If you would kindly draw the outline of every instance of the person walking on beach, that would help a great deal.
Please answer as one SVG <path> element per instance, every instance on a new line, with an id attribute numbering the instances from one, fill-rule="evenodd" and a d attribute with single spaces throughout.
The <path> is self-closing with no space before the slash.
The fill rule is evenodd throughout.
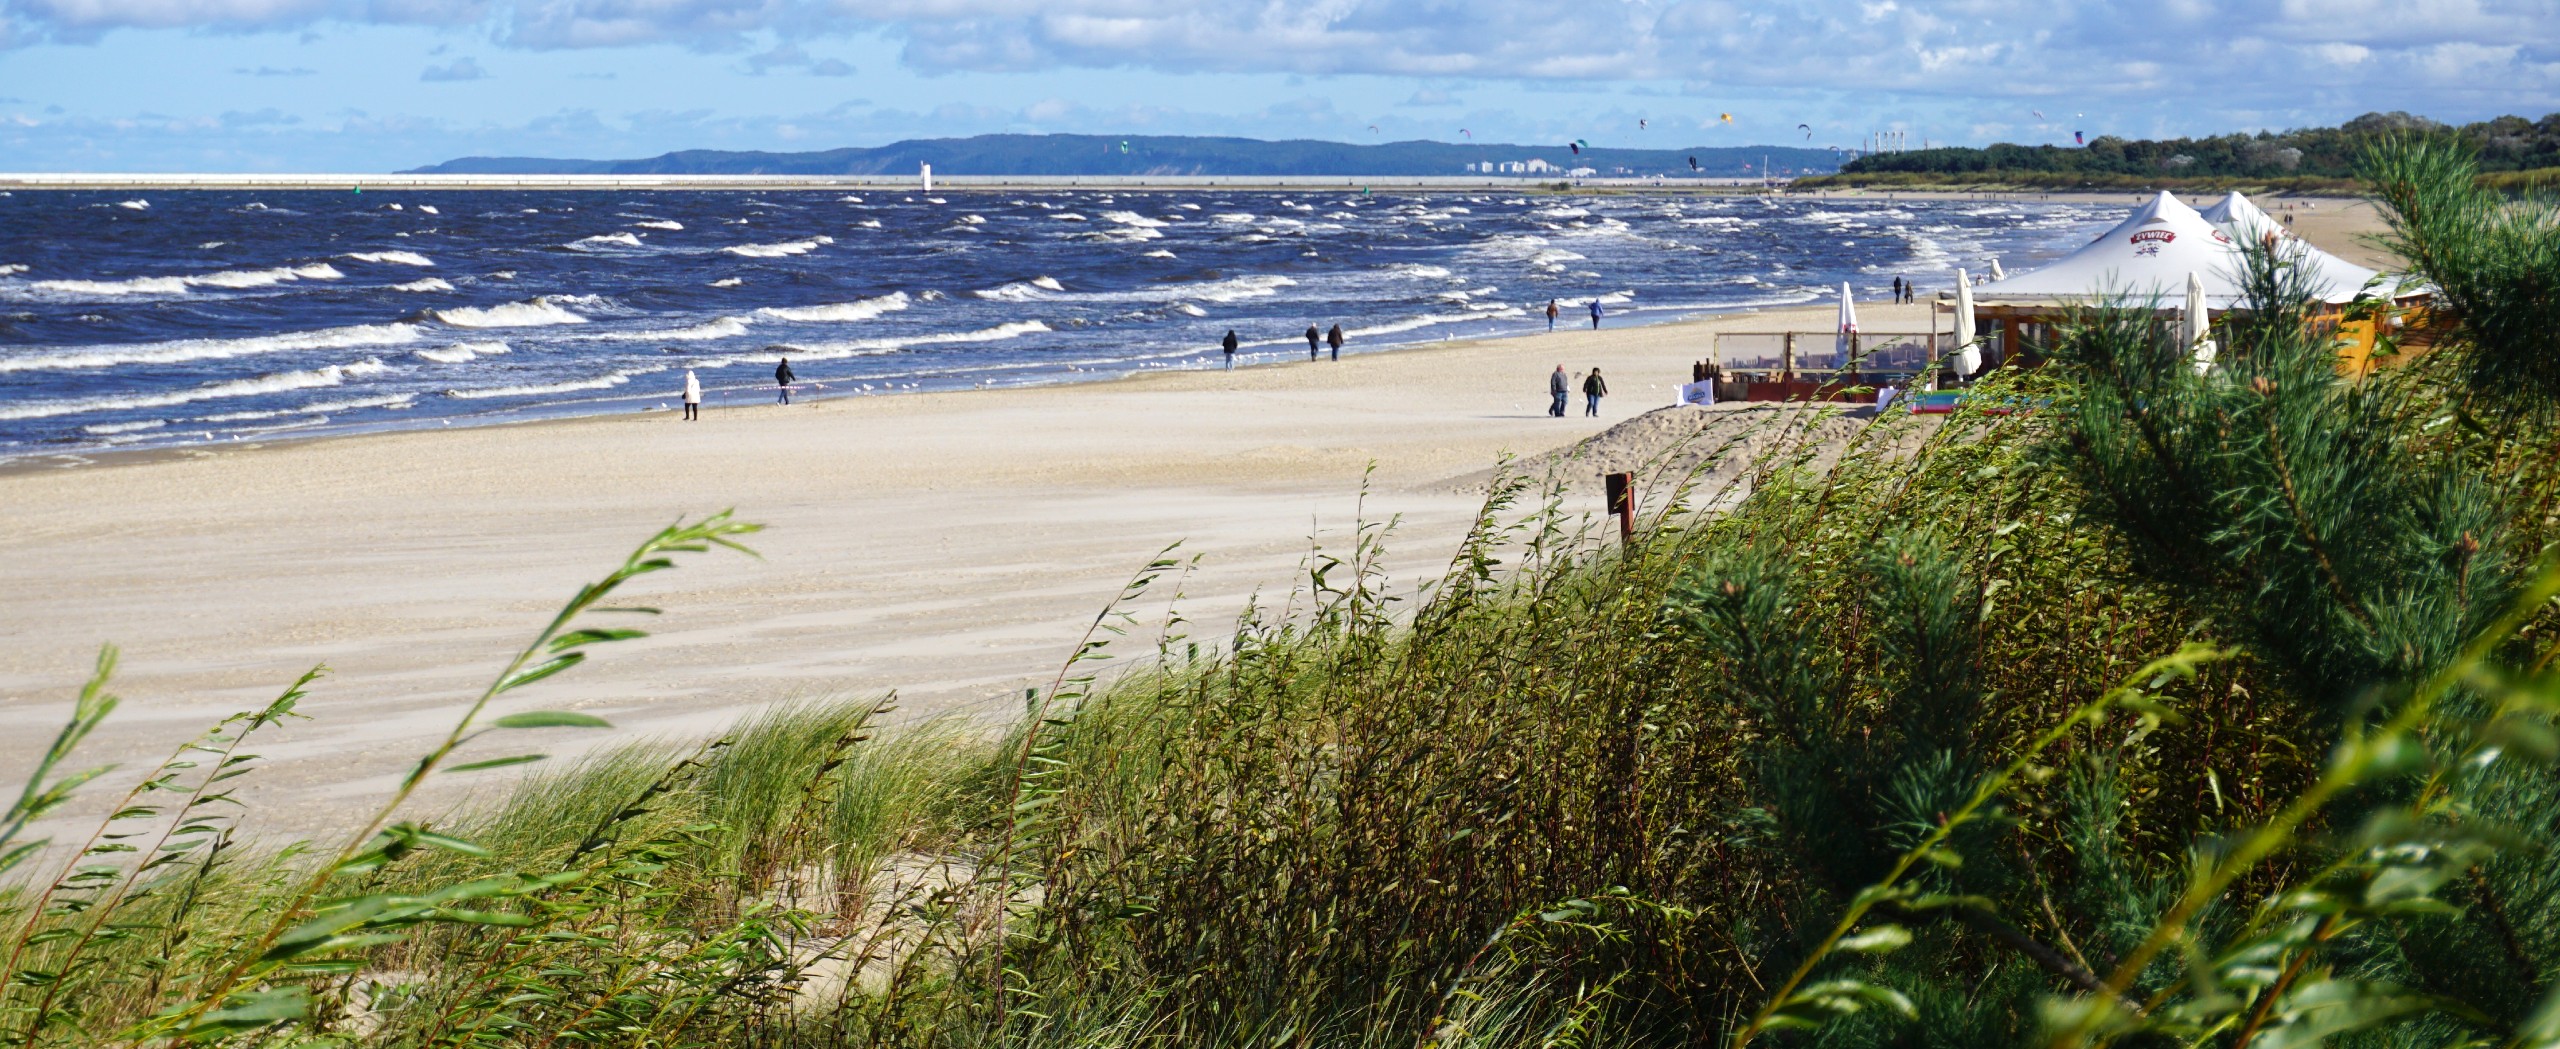
<path id="1" fill-rule="evenodd" d="M 1552 399 L 1549 413 L 1551 417 L 1565 417 L 1569 388 L 1569 380 L 1563 365 L 1559 364 L 1551 375 L 1549 382 L 1549 390 Z"/>
<path id="2" fill-rule="evenodd" d="M 1899 303 L 1903 300 L 1904 284 L 1901 277 L 1897 276 L 1892 280 L 1892 301 Z"/>
<path id="3" fill-rule="evenodd" d="M 1598 330 L 1603 316 L 1603 308 L 1599 300 L 1595 298 L 1590 303 L 1588 309 L 1593 330 Z"/>
<path id="4" fill-rule="evenodd" d="M 1560 315 L 1560 307 L 1558 301 L 1551 298 L 1545 310 L 1550 332 L 1554 330 Z"/>
<path id="5" fill-rule="evenodd" d="M 1346 336 L 1341 326 L 1337 323 L 1331 327 L 1326 336 L 1331 352 L 1331 358 L 1334 362 L 1339 360 L 1340 351 L 1346 341 Z"/>
<path id="6" fill-rule="evenodd" d="M 1598 417 L 1600 401 L 1608 392 L 1608 387 L 1596 366 L 1587 375 L 1580 386 L 1586 397 L 1586 417 Z"/>
<path id="7" fill-rule="evenodd" d="M 775 378 L 779 392 L 778 404 L 786 405 L 790 403 L 791 384 L 794 382 L 795 376 L 788 362 L 787 357 L 783 357 L 775 370 Z"/>
<path id="8" fill-rule="evenodd" d="M 683 418 L 688 421 L 698 421 L 702 391 L 700 383 L 694 371 L 689 369 L 685 372 L 682 391 Z"/>
<path id="9" fill-rule="evenodd" d="M 1305 331 L 1304 336 L 1309 346 L 1310 360 L 1313 361 L 1318 359 L 1322 334 L 1316 325 L 1311 323 Z"/>
<path id="10" fill-rule="evenodd" d="M 1221 343 L 1224 355 L 1225 366 L 1228 370 L 1232 369 L 1239 344 L 1238 338 L 1234 330 L 1230 329 L 1226 333 Z"/>

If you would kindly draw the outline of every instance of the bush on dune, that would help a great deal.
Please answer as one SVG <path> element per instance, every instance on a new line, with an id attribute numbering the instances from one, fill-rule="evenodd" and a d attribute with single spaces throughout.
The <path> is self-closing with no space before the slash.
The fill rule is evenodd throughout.
<path id="1" fill-rule="evenodd" d="M 2340 377 L 2286 258 L 2254 259 L 2247 307 L 2221 326 L 2222 366 L 2200 376 L 2154 311 L 2098 307 L 2062 329 L 2047 369 L 1992 378 L 1976 403 L 2046 402 L 2042 412 L 1878 419 L 1843 454 L 1787 443 L 1717 493 L 1663 475 L 1636 543 L 1599 542 L 1550 478 L 1501 480 L 1450 570 L 1413 591 L 1389 584 L 1390 526 L 1362 525 L 1348 550 L 1314 555 L 1299 589 L 1202 653 L 1175 616 L 1147 640 L 1117 634 L 1186 567 L 1169 553 L 1148 563 L 1001 739 L 947 723 L 883 731 L 875 702 L 826 703 L 766 712 L 699 749 L 613 749 L 528 781 L 503 804 L 435 824 L 407 822 L 397 799 L 341 847 L 258 851 L 229 832 L 226 777 L 255 767 L 245 738 L 290 719 L 301 688 L 189 745 L 62 870 L 20 875 L 0 1033 L 16 1044 L 1434 1046 L 1627 1045 L 2560 1044 L 2560 870 L 2545 852 L 2560 816 L 2553 500 L 2560 484 L 2548 331 L 2515 320 L 2540 306 L 2551 213 L 2468 206 L 2471 170 L 2421 146 L 2385 145 L 2365 163 L 2425 279 L 2468 304 L 2439 316 L 2432 349 L 2359 381 Z M 661 534 L 548 627 L 412 779 L 501 762 L 506 731 L 593 721 L 521 710 L 513 692 L 630 633 L 602 602 L 623 582 L 745 533 L 718 517 Z M 68 754 L 111 706 L 106 666 L 5 828 L 18 837 L 83 783 Z M 1149 658 L 1109 676 L 1098 660 L 1133 647 Z M 1807 434 L 1814 406 L 1768 423 Z"/>

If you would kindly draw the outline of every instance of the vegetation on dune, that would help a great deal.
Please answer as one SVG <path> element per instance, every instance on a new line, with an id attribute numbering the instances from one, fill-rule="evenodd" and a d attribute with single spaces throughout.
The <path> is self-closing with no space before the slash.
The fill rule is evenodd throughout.
<path id="1" fill-rule="evenodd" d="M 2377 143 L 2399 136 L 2426 134 L 2471 154 L 2484 187 L 2509 191 L 2549 187 L 2560 177 L 2560 113 L 2533 120 L 2513 115 L 2456 127 L 2399 112 L 2364 114 L 2337 127 L 2147 141 L 2102 134 L 2077 147 L 1999 143 L 1984 147 L 1948 147 L 1870 154 L 1842 164 L 1839 174 L 1799 180 L 1799 186 L 1917 186 L 1955 183 L 2038 189 L 2256 189 L 2281 192 L 2336 192 L 2356 189 L 2359 158 Z"/>
<path id="2" fill-rule="evenodd" d="M 2304 1045 L 2560 1047 L 2560 874 L 2547 849 L 2560 822 L 2560 561 L 2552 553 L 2560 475 L 2548 260 L 2560 237 L 2546 207 L 2482 206 L 2463 156 L 2395 141 L 2365 161 L 2400 251 L 2443 296 L 2426 352 L 2357 382 L 2341 378 L 2286 258 L 2255 259 L 2248 307 L 2223 323 L 2221 367 L 2200 375 L 2151 309 L 2095 308 L 2062 329 L 2048 369 L 1994 378 L 1987 402 L 2045 401 L 2038 413 L 1880 419 L 1825 468 L 1802 441 L 1715 493 L 1663 475 L 1636 543 L 1602 543 L 1565 511 L 1557 482 L 1502 481 L 1450 570 L 1419 591 L 1388 585 L 1386 524 L 1312 559 L 1303 586 L 1203 650 L 1178 617 L 1128 635 L 1187 566 L 1169 553 L 1146 564 L 1000 740 L 948 723 L 883 733 L 876 702 L 768 711 L 698 749 L 614 749 L 527 780 L 503 805 L 430 825 L 391 805 L 342 845 L 263 850 L 231 833 L 228 787 L 313 681 L 187 745 L 56 871 L 18 844 L 0 1037 L 15 1044 L 873 1046 Z M 626 582 L 747 533 L 724 516 L 662 532 L 541 632 L 409 781 L 530 759 L 495 748 L 513 732 L 594 724 L 517 698 L 630 632 L 606 601 Z M 69 755 L 111 707 L 107 661 L 1 830 L 17 838 L 85 783 Z M 1150 658 L 1105 678 L 1100 659 L 1134 648 Z"/>

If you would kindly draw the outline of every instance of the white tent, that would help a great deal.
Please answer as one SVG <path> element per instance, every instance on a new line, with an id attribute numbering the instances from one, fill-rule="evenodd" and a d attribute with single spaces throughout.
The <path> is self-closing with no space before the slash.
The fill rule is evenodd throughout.
<path id="1" fill-rule="evenodd" d="M 2233 192 L 2201 213 L 2203 217 L 2223 230 L 2239 244 L 2262 243 L 2271 235 L 2277 238 L 2281 251 L 2298 254 L 2299 264 L 2310 270 L 2324 287 L 2358 290 L 2376 275 L 2376 271 L 2346 261 L 2310 245 L 2237 191 Z"/>
<path id="2" fill-rule="evenodd" d="M 1841 286 L 1837 323 L 1838 327 L 1835 343 L 1835 367 L 1848 367 L 1854 362 L 1857 350 L 1858 322 L 1849 284 L 1844 281 Z"/>
<path id="3" fill-rule="evenodd" d="M 2118 296 L 2137 301 L 2156 300 L 2166 308 L 2181 301 L 2190 272 L 2202 280 L 2210 309 L 2228 309 L 2241 299 L 2242 250 L 2231 235 L 2167 192 L 2161 192 L 2115 227 L 2048 266 L 1983 285 L 1978 298 L 1994 302 L 2026 300 L 2090 300 Z M 2321 269 L 2315 290 L 2324 301 L 2340 303 L 2352 300 L 2372 272 L 2349 266 L 2359 274 Z"/>

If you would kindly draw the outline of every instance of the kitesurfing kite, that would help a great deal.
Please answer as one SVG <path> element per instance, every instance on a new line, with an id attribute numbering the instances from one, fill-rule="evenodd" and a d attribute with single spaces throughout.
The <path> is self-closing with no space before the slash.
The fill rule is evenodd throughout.
<path id="1" fill-rule="evenodd" d="M 2045 115 L 2039 110 L 2031 110 L 2031 112 L 2036 119 L 2040 121 L 2045 120 Z"/>
<path id="2" fill-rule="evenodd" d="M 1377 125 L 1370 125 L 1367 129 L 1373 133 L 1379 133 L 1380 129 Z"/>
<path id="3" fill-rule="evenodd" d="M 1805 138 L 1808 142 L 1811 137 L 1811 130 L 1808 124 L 1800 124 L 1796 126 L 1805 132 Z"/>
<path id="4" fill-rule="evenodd" d="M 2075 145 L 2085 145 L 2085 140 L 2082 132 L 2075 130 L 2074 135 L 2075 141 Z"/>
<path id="5" fill-rule="evenodd" d="M 1578 156 L 1583 150 L 1589 147 L 1587 140 L 1576 140 L 1568 144 L 1573 153 Z"/>
<path id="6" fill-rule="evenodd" d="M 1471 132 L 1467 129 L 1461 128 L 1461 134 L 1471 142 L 1472 137 Z"/>
<path id="7" fill-rule="evenodd" d="M 1720 113 L 1720 122 L 1730 125 L 1733 121 L 1733 115 L 1729 113 Z"/>
<path id="8" fill-rule="evenodd" d="M 1639 118 L 1639 129 L 1642 130 L 1646 129 L 1649 125 L 1649 121 L 1643 118 Z"/>
<path id="9" fill-rule="evenodd" d="M 1122 154 L 1126 154 L 1129 153 L 1129 143 L 1125 140 L 1119 143 L 1119 149 Z"/>
<path id="10" fill-rule="evenodd" d="M 1696 157 L 1692 156 L 1686 158 L 1689 166 L 1693 171 L 1700 170 L 1700 166 Z"/>

